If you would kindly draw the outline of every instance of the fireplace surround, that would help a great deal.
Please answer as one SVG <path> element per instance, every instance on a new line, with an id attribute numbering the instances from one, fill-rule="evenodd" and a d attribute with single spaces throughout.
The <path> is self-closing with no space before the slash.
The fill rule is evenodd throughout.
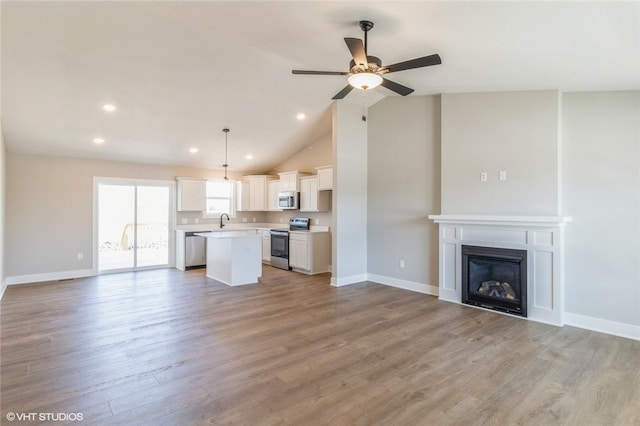
<path id="1" fill-rule="evenodd" d="M 564 229 L 567 223 L 571 222 L 572 217 L 540 216 L 500 216 L 478 215 L 431 215 L 428 217 L 439 225 L 439 281 L 438 296 L 440 300 L 461 304 L 463 299 L 462 290 L 462 245 L 521 250 L 525 251 L 527 260 L 526 277 L 526 319 L 560 326 L 564 325 Z M 474 305 L 479 308 L 485 307 Z"/>

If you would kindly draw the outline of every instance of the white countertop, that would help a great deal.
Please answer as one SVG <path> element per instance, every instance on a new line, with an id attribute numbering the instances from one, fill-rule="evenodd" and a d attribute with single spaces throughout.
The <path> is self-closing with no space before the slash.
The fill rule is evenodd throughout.
<path id="1" fill-rule="evenodd" d="M 225 232 L 232 231 L 255 230 L 269 230 L 274 229 L 285 230 L 289 230 L 288 224 L 276 223 L 234 223 L 232 224 L 225 224 L 224 228 L 219 228 L 219 225 L 213 224 L 202 224 L 180 225 L 176 226 L 175 231 L 193 232 Z M 329 232 L 330 226 L 312 225 L 311 226 L 309 231 L 290 231 L 293 232 Z"/>
<path id="2" fill-rule="evenodd" d="M 178 225 L 175 228 L 176 231 L 195 232 L 199 231 L 204 232 L 228 231 L 232 230 L 262 230 L 279 229 L 288 230 L 288 224 L 280 223 L 225 223 L 224 228 L 220 228 L 218 224 L 200 224 Z"/>
<path id="3" fill-rule="evenodd" d="M 210 238 L 262 238 L 262 235 L 252 234 L 246 234 L 239 232 L 228 231 L 226 232 L 212 231 L 214 232 L 201 232 L 195 233 L 195 235 Z"/>

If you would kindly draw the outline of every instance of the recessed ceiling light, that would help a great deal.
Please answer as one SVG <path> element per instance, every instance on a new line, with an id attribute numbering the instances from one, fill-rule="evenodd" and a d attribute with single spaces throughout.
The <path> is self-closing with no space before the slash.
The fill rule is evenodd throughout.
<path id="1" fill-rule="evenodd" d="M 102 144 L 106 141 L 105 140 L 104 138 L 97 137 L 93 139 L 93 142 L 97 144 Z"/>
<path id="2" fill-rule="evenodd" d="M 296 119 L 300 121 L 304 120 L 306 117 L 307 116 L 303 113 L 300 113 L 296 115 Z"/>
<path id="3" fill-rule="evenodd" d="M 248 160 L 250 160 L 254 158 L 253 155 L 249 154 L 248 154 L 244 157 Z"/>
<path id="4" fill-rule="evenodd" d="M 104 111 L 111 112 L 115 111 L 116 109 L 115 105 L 111 104 L 104 104 L 102 108 L 103 108 Z"/>
<path id="5" fill-rule="evenodd" d="M 200 150 L 196 147 L 191 147 L 189 150 L 190 153 L 194 154 L 198 152 Z"/>

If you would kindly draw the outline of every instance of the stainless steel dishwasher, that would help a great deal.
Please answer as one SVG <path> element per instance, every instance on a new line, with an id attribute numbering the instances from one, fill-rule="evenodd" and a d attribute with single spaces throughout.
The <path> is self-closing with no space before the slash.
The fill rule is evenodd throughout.
<path id="1" fill-rule="evenodd" d="M 195 235 L 195 232 L 185 232 L 185 269 L 197 268 L 206 266 L 206 238 L 204 237 Z"/>

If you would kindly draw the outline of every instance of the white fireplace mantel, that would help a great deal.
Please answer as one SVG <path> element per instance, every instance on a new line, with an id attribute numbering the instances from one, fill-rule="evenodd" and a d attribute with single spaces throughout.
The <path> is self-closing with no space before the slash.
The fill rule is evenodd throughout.
<path id="1" fill-rule="evenodd" d="M 564 325 L 564 229 L 566 224 L 572 221 L 572 217 L 551 216 L 445 215 L 429 215 L 429 219 L 439 224 L 439 299 L 461 304 L 462 295 L 461 258 L 461 245 L 472 245 L 502 248 L 522 249 L 527 251 L 527 275 L 528 319 L 560 326 Z"/>
<path id="2" fill-rule="evenodd" d="M 572 217 L 558 216 L 513 216 L 491 215 L 429 215 L 428 218 L 439 224 L 466 224 L 489 225 L 512 226 L 546 227 L 551 226 L 563 226 L 572 221 Z"/>

